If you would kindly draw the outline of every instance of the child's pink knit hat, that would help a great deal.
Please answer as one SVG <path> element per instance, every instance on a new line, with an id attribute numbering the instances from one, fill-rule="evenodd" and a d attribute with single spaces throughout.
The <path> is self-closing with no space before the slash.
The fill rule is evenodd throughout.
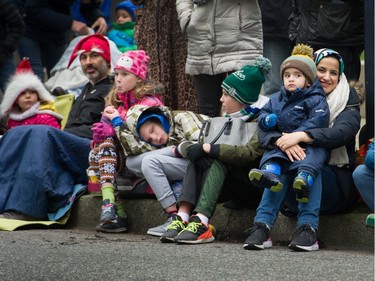
<path id="1" fill-rule="evenodd" d="M 134 51 L 128 51 L 126 52 L 120 57 L 115 66 L 114 69 L 121 69 L 132 73 L 139 77 L 143 80 L 146 80 L 147 74 L 148 63 L 150 58 L 149 57 L 144 50 L 136 50 Z"/>

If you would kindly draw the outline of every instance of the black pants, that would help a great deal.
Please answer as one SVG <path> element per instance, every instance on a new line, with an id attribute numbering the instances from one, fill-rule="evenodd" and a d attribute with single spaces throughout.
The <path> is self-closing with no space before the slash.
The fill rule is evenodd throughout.
<path id="1" fill-rule="evenodd" d="M 194 76 L 194 83 L 197 97 L 198 105 L 198 109 L 199 113 L 207 115 L 211 117 L 215 117 L 220 116 L 221 110 L 221 105 L 220 98 L 222 94 L 222 90 L 221 85 L 223 81 L 227 76 L 227 72 L 215 75 L 210 75 L 202 74 Z"/>

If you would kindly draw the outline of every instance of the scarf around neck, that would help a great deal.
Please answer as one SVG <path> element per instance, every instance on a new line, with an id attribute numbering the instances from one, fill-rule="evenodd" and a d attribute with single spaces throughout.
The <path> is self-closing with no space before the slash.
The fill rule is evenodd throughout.
<path id="1" fill-rule="evenodd" d="M 231 114 L 225 114 L 225 117 L 237 118 L 241 118 L 242 120 L 247 121 L 251 119 L 258 114 L 263 107 L 269 100 L 269 98 L 265 96 L 259 96 L 258 100 L 251 105 L 250 105 L 239 111 Z"/>
<path id="2" fill-rule="evenodd" d="M 329 107 L 330 113 L 329 128 L 333 127 L 338 115 L 344 110 L 346 106 L 349 99 L 350 88 L 346 78 L 345 74 L 342 74 L 340 81 L 336 87 L 331 93 L 327 95 L 327 102 Z M 331 150 L 331 156 L 328 164 L 341 167 L 345 165 L 349 164 L 349 159 L 345 145 L 344 146 Z"/>

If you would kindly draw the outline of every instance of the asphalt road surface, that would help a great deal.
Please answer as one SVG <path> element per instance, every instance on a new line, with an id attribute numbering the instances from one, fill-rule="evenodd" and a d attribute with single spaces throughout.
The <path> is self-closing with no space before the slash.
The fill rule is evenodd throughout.
<path id="1" fill-rule="evenodd" d="M 166 244 L 161 243 L 158 238 L 145 235 L 123 234 L 103 234 L 90 230 L 58 229 L 20 230 L 12 232 L 0 232 L 0 281 L 17 280 L 51 280 L 55 281 L 66 280 L 228 280 L 279 280 L 283 281 L 302 280 L 374 280 L 374 254 L 373 249 L 356 249 L 354 244 L 352 249 L 327 248 L 314 252 L 294 252 L 283 246 L 275 246 L 270 249 L 262 251 L 247 251 L 242 248 L 242 241 L 223 242 L 219 241 L 202 245 L 188 245 Z"/>

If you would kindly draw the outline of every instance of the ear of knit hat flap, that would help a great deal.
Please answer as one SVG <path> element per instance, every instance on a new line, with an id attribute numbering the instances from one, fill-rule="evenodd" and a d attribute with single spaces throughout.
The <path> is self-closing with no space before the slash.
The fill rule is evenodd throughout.
<path id="1" fill-rule="evenodd" d="M 315 79 L 317 70 L 316 65 L 313 59 L 313 50 L 310 46 L 302 44 L 298 44 L 293 48 L 291 56 L 284 60 L 280 67 L 280 76 L 283 81 L 283 74 L 287 68 L 296 68 L 300 70 L 306 77 L 311 84 Z"/>
<path id="2" fill-rule="evenodd" d="M 147 76 L 149 57 L 144 50 L 136 50 L 134 51 L 128 51 L 123 54 L 119 59 L 116 64 L 114 68 L 114 70 L 119 69 L 132 73 L 139 77 L 143 80 L 146 80 Z"/>
<path id="3" fill-rule="evenodd" d="M 264 76 L 268 73 L 272 66 L 271 62 L 266 58 L 262 57 L 258 57 L 253 65 L 246 65 L 241 69 L 233 73 L 226 78 L 221 85 L 224 90 L 232 97 L 242 104 L 249 105 L 253 103 L 258 100 L 262 85 L 265 80 Z"/>
<path id="4" fill-rule="evenodd" d="M 112 63 L 111 62 L 110 53 L 110 49 L 108 40 L 103 36 L 99 34 L 92 34 L 94 35 L 89 35 L 83 38 L 78 42 L 73 51 L 69 60 L 68 65 L 68 69 L 69 67 L 76 57 L 80 55 L 85 52 L 95 52 L 101 55 L 108 64 Z"/>
<path id="5" fill-rule="evenodd" d="M 0 115 L 3 116 L 9 112 L 20 94 L 27 89 L 32 89 L 38 92 L 39 99 L 43 101 L 54 101 L 55 97 L 49 93 L 49 91 L 45 88 L 43 84 L 36 75 L 29 71 L 21 71 L 20 73 L 16 73 L 11 79 L 5 90 L 4 97 L 2 102 L 0 106 Z"/>

